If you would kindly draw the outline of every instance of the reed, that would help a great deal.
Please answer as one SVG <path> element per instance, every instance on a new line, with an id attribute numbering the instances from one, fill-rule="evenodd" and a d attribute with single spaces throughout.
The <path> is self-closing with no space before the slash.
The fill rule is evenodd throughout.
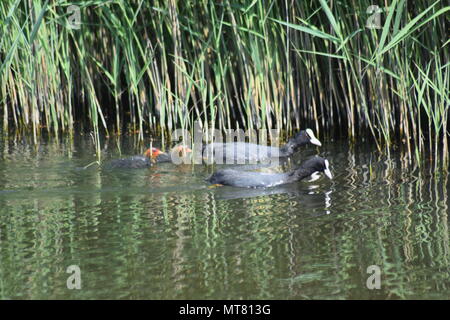
<path id="1" fill-rule="evenodd" d="M 450 7 L 443 2 L 393 0 L 387 7 L 367 13 L 373 1 L 197 1 L 92 0 L 82 1 L 7 0 L 0 2 L 0 102 L 4 133 L 14 130 L 37 137 L 45 130 L 53 135 L 79 130 L 92 131 L 98 151 L 100 134 L 136 133 L 142 141 L 145 134 L 170 132 L 176 128 L 192 129 L 195 120 L 200 120 L 204 128 L 276 128 L 289 133 L 301 127 L 312 127 L 326 135 L 341 134 L 353 140 L 362 136 L 371 137 L 381 150 L 389 151 L 392 144 L 404 144 L 410 160 L 426 153 L 448 165 L 449 51 L 448 31 L 445 22 Z M 79 29 L 73 28 L 73 12 L 70 6 L 78 7 L 81 19 Z"/>

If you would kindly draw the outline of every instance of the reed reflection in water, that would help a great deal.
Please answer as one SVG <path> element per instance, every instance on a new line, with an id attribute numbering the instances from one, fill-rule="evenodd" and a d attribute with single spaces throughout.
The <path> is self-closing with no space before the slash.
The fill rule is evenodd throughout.
<path id="1" fill-rule="evenodd" d="M 73 143 L 68 140 L 43 142 L 36 148 L 20 141 L 2 141 L 0 151 L 0 297 L 34 299 L 60 298 L 105 299 L 311 299 L 325 298 L 350 299 L 449 298 L 449 260 L 448 175 L 436 169 L 434 163 L 412 164 L 398 150 L 385 157 L 368 144 L 351 147 L 344 141 L 334 141 L 324 144 L 319 152 L 331 162 L 334 180 L 323 178 L 313 182 L 300 182 L 268 189 L 211 188 L 204 180 L 217 166 L 160 164 L 147 170 L 105 170 L 95 165 L 81 169 L 96 158 L 90 139 L 78 138 Z M 80 265 L 82 290 L 70 290 L 66 288 L 67 266 Z M 367 269 L 371 264 L 381 267 L 381 290 L 370 290 L 366 287 Z M 120 144 L 123 155 L 142 152 L 133 141 L 124 139 Z M 105 159 L 120 157 L 114 141 L 103 150 Z M 294 157 L 286 166 L 298 164 L 304 157 Z M 316 153 L 316 148 L 306 148 L 305 156 Z"/>

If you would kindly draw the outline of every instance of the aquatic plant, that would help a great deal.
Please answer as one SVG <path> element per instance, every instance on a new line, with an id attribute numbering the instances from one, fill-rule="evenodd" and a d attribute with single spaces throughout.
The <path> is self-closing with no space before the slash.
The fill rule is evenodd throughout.
<path id="1" fill-rule="evenodd" d="M 386 9 L 371 5 L 373 1 L 193 1 L 95 0 L 79 1 L 7 0 L 0 2 L 0 101 L 3 132 L 31 133 L 35 142 L 42 131 L 58 136 L 62 133 L 91 132 L 98 152 L 101 134 L 136 133 L 142 141 L 145 134 L 167 133 L 176 128 L 191 129 L 195 120 L 200 120 L 204 128 L 275 128 L 289 132 L 301 127 L 312 127 L 323 135 L 345 135 L 352 139 L 372 139 L 380 151 L 388 152 L 393 144 L 403 146 L 410 161 L 429 152 L 433 159 L 443 159 L 444 168 L 448 162 L 449 43 L 445 19 L 450 7 L 443 2 L 393 0 Z"/>

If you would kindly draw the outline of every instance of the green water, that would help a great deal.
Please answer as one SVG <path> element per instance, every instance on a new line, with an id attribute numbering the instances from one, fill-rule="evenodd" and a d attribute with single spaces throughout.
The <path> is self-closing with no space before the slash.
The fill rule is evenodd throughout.
<path id="1" fill-rule="evenodd" d="M 69 140 L 42 142 L 37 148 L 23 140 L 0 142 L 0 298 L 6 299 L 357 299 L 450 298 L 448 175 L 435 175 L 435 170 L 427 165 L 419 168 L 399 154 L 381 155 L 367 143 L 350 148 L 345 141 L 328 141 L 319 149 L 308 147 L 293 163 L 318 151 L 329 159 L 335 178 L 331 181 L 325 178 L 312 182 L 302 182 L 265 190 L 252 190 L 227 187 L 211 188 L 204 180 L 213 170 L 213 166 L 160 164 L 149 169 L 125 170 L 104 170 L 95 165 L 81 169 L 96 159 L 90 138 L 77 137 L 73 144 Z M 65 272 L 69 265 L 79 265 L 81 273 L 81 290 L 68 289 L 66 283 L 70 274 Z M 370 265 L 379 265 L 381 272 L 380 289 L 368 289 L 365 282 L 373 274 L 366 271 Z M 116 141 L 108 141 L 102 153 L 104 159 L 120 158 Z M 133 155 L 142 151 L 130 140 L 124 139 L 120 144 L 123 155 Z"/>

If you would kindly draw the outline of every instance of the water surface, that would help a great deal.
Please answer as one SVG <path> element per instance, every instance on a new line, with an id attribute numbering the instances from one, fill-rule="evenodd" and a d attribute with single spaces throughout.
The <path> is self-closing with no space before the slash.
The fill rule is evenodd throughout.
<path id="1" fill-rule="evenodd" d="M 344 141 L 327 141 L 321 148 L 307 147 L 287 165 L 295 165 L 303 158 L 319 153 L 329 159 L 335 178 L 331 181 L 325 177 L 313 182 L 302 182 L 266 189 L 213 188 L 203 180 L 220 166 L 160 164 L 148 169 L 122 170 L 106 170 L 96 165 L 82 168 L 95 160 L 95 153 L 90 138 L 78 137 L 72 143 L 69 139 L 42 141 L 36 148 L 26 141 L 10 139 L 0 141 L 0 298 L 5 299 L 323 299 L 450 299 L 448 188 L 448 175 L 437 172 L 428 164 L 420 168 L 395 151 L 388 157 L 377 152 L 374 146 L 363 144 L 351 147 Z M 140 153 L 144 148 L 126 137 L 119 142 L 107 141 L 102 154 L 104 160 Z M 82 290 L 69 290 L 66 285 L 69 265 L 79 265 L 81 272 Z M 368 277 L 367 268 L 372 265 L 379 266 L 381 271 L 381 289 L 369 290 L 366 285 Z"/>

